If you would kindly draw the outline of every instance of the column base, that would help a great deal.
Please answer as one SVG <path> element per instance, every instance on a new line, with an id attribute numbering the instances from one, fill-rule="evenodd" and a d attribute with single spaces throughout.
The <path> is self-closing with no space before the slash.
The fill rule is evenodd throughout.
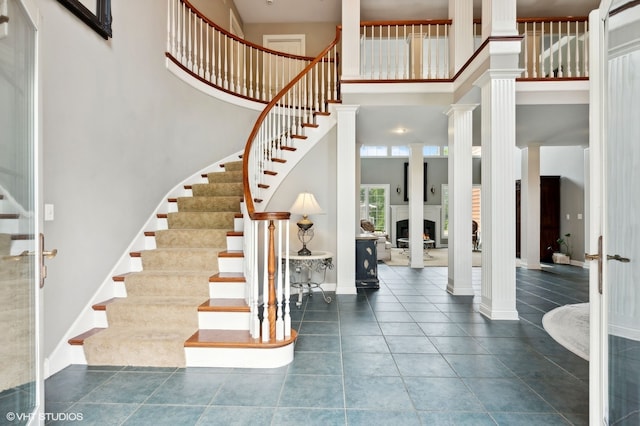
<path id="1" fill-rule="evenodd" d="M 491 320 L 504 320 L 519 321 L 519 318 L 517 310 L 501 310 L 493 309 L 482 302 L 479 310 L 481 314 Z"/>
<path id="2" fill-rule="evenodd" d="M 458 285 L 454 285 L 453 279 L 449 279 L 447 287 L 447 292 L 455 296 L 475 296 L 473 287 L 464 286 Z"/>

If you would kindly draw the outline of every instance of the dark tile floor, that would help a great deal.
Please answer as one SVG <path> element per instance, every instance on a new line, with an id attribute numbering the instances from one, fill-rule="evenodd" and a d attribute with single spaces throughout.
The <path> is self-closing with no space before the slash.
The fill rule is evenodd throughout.
<path id="1" fill-rule="evenodd" d="M 588 301 L 587 271 L 577 267 L 563 266 L 545 267 L 543 271 L 517 270 L 517 307 L 521 317 L 520 322 L 488 321 L 478 313 L 478 297 L 454 297 L 446 294 L 447 268 L 411 269 L 380 264 L 381 289 L 361 291 L 356 295 L 335 295 L 332 304 L 326 304 L 320 296 L 306 297 L 300 310 L 292 304 L 293 323 L 300 333 L 294 361 L 289 366 L 272 370 L 201 368 L 173 369 L 70 366 L 46 380 L 46 412 L 82 413 L 82 425 L 190 425 L 194 424 L 299 425 L 525 425 L 588 424 L 588 363 L 559 346 L 541 327 L 541 318 L 546 311 L 563 304 Z M 473 274 L 478 294 L 481 271 L 474 268 Z"/>

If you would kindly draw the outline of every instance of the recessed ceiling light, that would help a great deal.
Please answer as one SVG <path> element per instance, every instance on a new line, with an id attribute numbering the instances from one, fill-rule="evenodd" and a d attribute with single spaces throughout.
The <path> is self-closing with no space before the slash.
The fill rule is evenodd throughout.
<path id="1" fill-rule="evenodd" d="M 402 127 L 401 127 L 394 129 L 393 132 L 399 134 L 403 134 L 407 132 L 407 129 Z"/>

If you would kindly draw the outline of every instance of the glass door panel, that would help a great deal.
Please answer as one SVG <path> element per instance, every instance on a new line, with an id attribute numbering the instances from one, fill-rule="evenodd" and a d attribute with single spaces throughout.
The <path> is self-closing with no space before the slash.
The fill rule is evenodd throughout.
<path id="1" fill-rule="evenodd" d="M 0 325 L 2 329 L 0 337 L 0 424 L 25 424 L 36 419 L 39 392 L 41 388 L 37 386 L 38 364 L 36 330 L 37 322 L 37 263 L 38 242 L 36 226 L 35 169 L 34 151 L 35 141 L 35 76 L 36 30 L 22 2 L 18 0 L 0 0 L 0 222 Z"/>
<path id="2" fill-rule="evenodd" d="M 640 81 L 638 77 L 640 68 L 640 5 L 611 15 L 608 20 L 607 37 L 608 41 L 607 126 L 607 136 L 605 146 L 605 254 L 609 260 L 605 262 L 604 295 L 607 301 L 608 361 L 609 404 L 608 415 L 608 425 L 640 425 L 640 222 L 638 212 L 640 201 L 640 149 L 638 142 L 640 138 Z"/>

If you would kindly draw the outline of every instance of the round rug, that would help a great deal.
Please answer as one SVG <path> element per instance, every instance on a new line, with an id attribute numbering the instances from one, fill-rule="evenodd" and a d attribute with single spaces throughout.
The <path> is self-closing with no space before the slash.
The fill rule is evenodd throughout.
<path id="1" fill-rule="evenodd" d="M 589 360 L 589 303 L 581 303 L 561 306 L 548 312 L 543 316 L 542 323 L 544 328 L 552 338 L 564 347 L 584 359 Z"/>

